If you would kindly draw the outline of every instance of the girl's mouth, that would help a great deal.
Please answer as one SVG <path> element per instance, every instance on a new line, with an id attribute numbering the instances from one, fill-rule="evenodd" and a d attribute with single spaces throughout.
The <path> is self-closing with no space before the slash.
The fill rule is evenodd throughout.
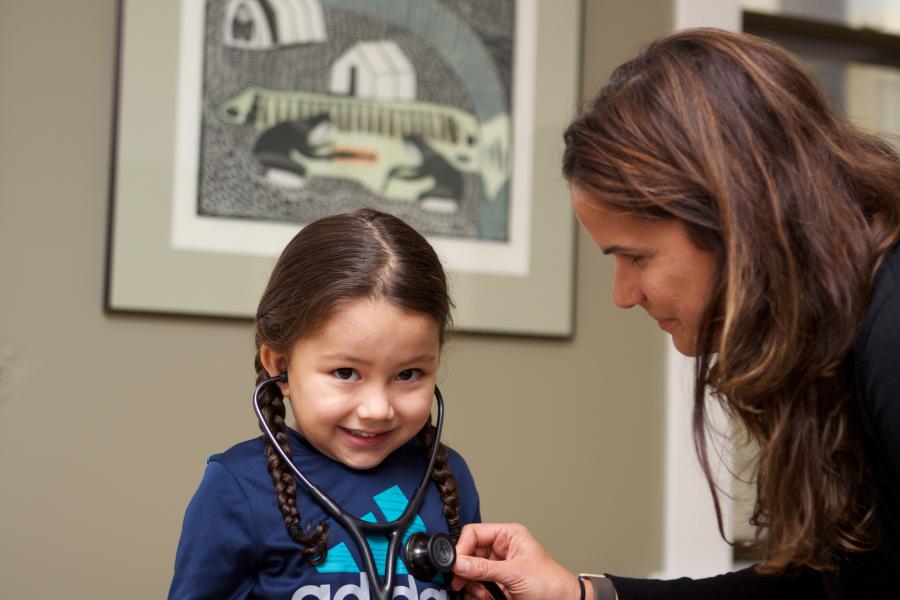
<path id="1" fill-rule="evenodd" d="M 340 429 L 345 435 L 345 437 L 350 444 L 359 447 L 371 447 L 379 445 L 391 435 L 391 430 L 386 431 L 376 432 L 345 428 L 341 427 Z"/>

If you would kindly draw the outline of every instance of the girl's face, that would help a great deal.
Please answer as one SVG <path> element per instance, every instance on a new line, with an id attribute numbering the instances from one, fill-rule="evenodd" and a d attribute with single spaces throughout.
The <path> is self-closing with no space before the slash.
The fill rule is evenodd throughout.
<path id="1" fill-rule="evenodd" d="M 573 207 L 578 218 L 604 253 L 612 255 L 616 262 L 613 301 L 621 308 L 640 306 L 659 323 L 660 328 L 669 333 L 677 350 L 688 356 L 696 356 L 696 339 L 700 321 L 709 298 L 716 266 L 714 254 L 698 247 L 691 241 L 682 223 L 676 220 L 654 220 L 627 215 L 616 209 L 605 205 L 577 186 L 572 185 Z"/>
<path id="2" fill-rule="evenodd" d="M 406 311 L 384 300 L 358 299 L 349 303 L 333 314 L 315 335 L 302 338 L 295 344 L 289 356 L 279 356 L 265 346 L 261 350 L 261 358 L 266 366 L 287 367 L 288 382 L 281 385 L 283 394 L 289 398 L 298 431 L 319 451 L 333 459 L 355 469 L 367 469 L 377 466 L 392 452 L 415 436 L 427 420 L 431 409 L 440 353 L 440 334 L 438 324 L 430 316 Z"/>

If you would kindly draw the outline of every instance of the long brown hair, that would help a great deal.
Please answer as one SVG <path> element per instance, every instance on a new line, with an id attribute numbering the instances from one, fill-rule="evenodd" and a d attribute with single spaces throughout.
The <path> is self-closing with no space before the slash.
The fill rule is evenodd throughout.
<path id="1" fill-rule="evenodd" d="M 285 247 L 273 270 L 257 310 L 255 339 L 257 351 L 254 361 L 258 383 L 270 377 L 261 363 L 259 349 L 264 344 L 281 353 L 289 354 L 297 340 L 316 333 L 336 310 L 352 300 L 363 298 L 382 299 L 409 311 L 429 316 L 439 326 L 441 346 L 451 320 L 451 303 L 444 271 L 434 250 L 418 232 L 398 218 L 368 208 L 324 218 L 305 226 Z M 296 504 L 296 483 L 269 440 L 264 436 L 267 466 L 275 487 L 275 495 L 289 533 L 301 546 L 304 559 L 311 564 L 318 564 L 326 558 L 327 527 L 321 522 L 314 527 L 304 526 Z M 457 480 L 449 468 L 447 448 L 441 444 L 432 478 L 436 483 L 444 506 L 444 515 L 452 534 L 458 535 L 460 514 Z M 277 386 L 269 385 L 260 392 L 260 406 L 265 418 L 283 449 L 290 455 L 283 397 Z M 426 454 L 431 450 L 436 428 L 428 421 L 416 437 Z"/>
<path id="2" fill-rule="evenodd" d="M 863 551 L 877 543 L 873 519 L 876 499 L 862 457 L 848 357 L 866 310 L 874 274 L 885 254 L 900 239 L 900 161 L 890 145 L 855 128 L 833 108 L 806 70 L 787 52 L 759 38 L 712 29 L 694 29 L 664 36 L 614 72 L 608 84 L 587 104 L 565 133 L 564 175 L 600 202 L 647 218 L 680 220 L 696 245 L 714 252 L 718 264 L 698 334 L 693 423 L 695 445 L 714 498 L 721 533 L 722 517 L 706 451 L 707 414 L 704 393 L 710 392 L 758 445 L 755 466 L 757 497 L 751 521 L 757 528 L 755 546 L 764 558 L 760 571 L 777 572 L 792 564 L 823 570 L 834 567 L 836 553 Z"/>

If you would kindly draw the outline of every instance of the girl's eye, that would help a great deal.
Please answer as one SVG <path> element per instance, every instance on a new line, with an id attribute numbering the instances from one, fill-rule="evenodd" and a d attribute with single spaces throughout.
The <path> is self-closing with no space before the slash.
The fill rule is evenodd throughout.
<path id="1" fill-rule="evenodd" d="M 421 369 L 414 368 L 404 370 L 397 374 L 397 379 L 403 381 L 414 381 L 421 377 L 422 373 Z"/>
<path id="2" fill-rule="evenodd" d="M 337 378 L 344 381 L 355 381 L 359 379 L 359 375 L 355 369 L 349 368 L 339 368 L 332 371 L 333 375 Z"/>

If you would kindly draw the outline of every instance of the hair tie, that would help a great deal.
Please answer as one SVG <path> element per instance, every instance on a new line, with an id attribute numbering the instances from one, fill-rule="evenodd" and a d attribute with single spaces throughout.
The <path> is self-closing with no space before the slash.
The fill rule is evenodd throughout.
<path id="1" fill-rule="evenodd" d="M 291 538 L 300 543 L 300 538 L 304 535 L 304 531 L 302 525 L 298 523 L 293 523 L 286 526 Z"/>

